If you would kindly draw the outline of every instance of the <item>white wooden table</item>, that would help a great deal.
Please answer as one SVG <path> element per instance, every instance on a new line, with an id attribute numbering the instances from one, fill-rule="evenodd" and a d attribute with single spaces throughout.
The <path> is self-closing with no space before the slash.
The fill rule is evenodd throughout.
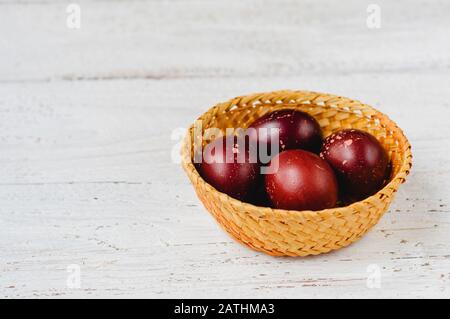
<path id="1" fill-rule="evenodd" d="M 366 25 L 368 1 L 239 1 L 81 1 L 81 29 L 66 27 L 68 1 L 0 1 L 0 297 L 16 298 L 31 297 L 264 297 L 285 298 L 318 297 L 450 297 L 450 44 L 448 40 L 450 5 L 449 1 L 375 1 L 381 10 L 381 29 L 371 29 Z M 359 99 L 385 112 L 402 127 L 413 145 L 414 167 L 408 181 L 401 189 L 391 209 L 365 238 L 345 249 L 311 258 L 274 258 L 243 247 L 223 232 L 201 205 L 181 167 L 170 159 L 178 141 L 170 139 L 176 128 L 185 128 L 199 115 L 215 103 L 242 94 L 278 89 L 305 89 L 328 92 Z"/>

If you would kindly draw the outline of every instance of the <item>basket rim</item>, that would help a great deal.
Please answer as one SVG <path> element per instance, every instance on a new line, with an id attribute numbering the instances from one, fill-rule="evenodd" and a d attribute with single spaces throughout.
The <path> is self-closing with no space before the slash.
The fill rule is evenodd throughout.
<path id="1" fill-rule="evenodd" d="M 384 187 L 374 194 L 364 199 L 345 206 L 335 207 L 319 210 L 292 210 L 280 209 L 264 206 L 259 206 L 236 199 L 220 191 L 204 180 L 197 170 L 192 162 L 191 155 L 185 152 L 186 148 L 191 149 L 191 145 L 186 145 L 189 141 L 188 137 L 194 124 L 189 127 L 186 137 L 183 141 L 181 146 L 182 158 L 182 165 L 184 169 L 190 178 L 202 183 L 207 187 L 209 191 L 217 193 L 218 196 L 230 202 L 243 207 L 248 207 L 247 211 L 254 212 L 256 208 L 262 214 L 300 215 L 298 214 L 313 216 L 330 214 L 345 214 L 350 212 L 357 212 L 360 205 L 364 205 L 373 206 L 372 202 L 384 194 L 388 189 L 393 189 L 395 193 L 399 186 L 406 181 L 406 177 L 410 172 L 412 165 L 412 157 L 411 146 L 402 129 L 392 120 L 385 114 L 379 111 L 373 107 L 356 100 L 341 96 L 313 91 L 301 90 L 281 90 L 277 91 L 265 92 L 238 96 L 225 102 L 218 103 L 199 116 L 196 120 L 201 120 L 206 113 L 217 108 L 225 103 L 230 103 L 243 100 L 251 100 L 266 97 L 273 95 L 294 94 L 317 95 L 317 97 L 325 97 L 329 98 L 328 102 L 336 100 L 342 100 L 353 104 L 356 103 L 373 112 L 384 126 L 388 127 L 403 143 L 402 156 L 402 163 L 398 171 Z M 273 102 L 269 105 L 275 105 Z M 346 112 L 353 113 L 351 111 Z"/>

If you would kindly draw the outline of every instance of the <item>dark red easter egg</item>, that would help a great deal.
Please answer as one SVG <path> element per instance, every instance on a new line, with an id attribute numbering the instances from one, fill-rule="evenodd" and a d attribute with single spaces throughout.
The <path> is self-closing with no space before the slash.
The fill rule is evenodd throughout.
<path id="1" fill-rule="evenodd" d="M 353 201 L 362 199 L 375 193 L 382 187 L 385 180 L 388 164 L 388 156 L 380 143 L 375 137 L 368 133 L 360 130 L 350 129 L 345 129 L 332 134 L 325 139 L 320 155 L 324 159 L 329 163 L 336 173 L 340 186 L 343 197 Z"/>
<path id="2" fill-rule="evenodd" d="M 270 151 L 271 141 L 275 141 L 276 137 L 274 128 L 279 130 L 279 152 L 290 149 L 302 149 L 318 153 L 322 144 L 322 134 L 320 126 L 314 118 L 305 112 L 289 109 L 283 109 L 267 114 L 255 121 L 249 128 L 253 128 L 257 130 L 249 130 L 249 136 L 259 143 L 266 143 Z"/>
<path id="3" fill-rule="evenodd" d="M 252 156 L 250 152 L 249 143 L 238 143 L 238 139 L 234 136 L 229 136 L 216 139 L 204 147 L 202 162 L 198 165 L 198 169 L 201 175 L 205 180 L 219 191 L 227 194 L 232 197 L 242 200 L 248 198 L 256 187 L 259 176 L 259 166 L 256 162 L 256 155 Z"/>
<path id="4" fill-rule="evenodd" d="M 266 191 L 273 207 L 282 209 L 297 210 L 318 210 L 335 207 L 338 197 L 338 186 L 336 178 L 332 169 L 328 163 L 315 154 L 302 150 L 288 150 L 281 153 L 272 158 L 269 166 L 275 173 L 265 175 L 265 183 Z"/>

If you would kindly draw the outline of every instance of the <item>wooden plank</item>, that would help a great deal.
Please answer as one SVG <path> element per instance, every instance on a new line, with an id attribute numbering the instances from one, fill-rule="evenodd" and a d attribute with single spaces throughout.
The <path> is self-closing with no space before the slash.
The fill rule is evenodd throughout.
<path id="1" fill-rule="evenodd" d="M 366 22 L 368 2 L 351 0 L 339 5 L 333 0 L 315 1 L 241 1 L 237 0 L 225 1 L 76 1 L 81 7 L 81 29 L 71 29 L 66 26 L 68 2 L 55 1 L 1 2 L 0 19 L 0 81 L 48 81 L 58 79 L 149 79 L 199 77 L 262 76 L 292 76 L 329 73 L 333 74 L 423 71 L 448 71 L 450 64 L 448 34 L 450 23 L 448 19 L 450 2 L 421 0 L 407 1 L 376 1 L 381 9 L 381 29 L 369 29 Z"/>

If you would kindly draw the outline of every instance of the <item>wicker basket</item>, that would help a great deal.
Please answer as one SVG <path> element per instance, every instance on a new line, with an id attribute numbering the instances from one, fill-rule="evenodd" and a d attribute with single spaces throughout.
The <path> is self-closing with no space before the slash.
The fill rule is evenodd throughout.
<path id="1" fill-rule="evenodd" d="M 254 249 L 276 256 L 303 256 L 320 254 L 344 247 L 357 240 L 375 225 L 390 205 L 398 188 L 404 181 L 410 170 L 412 163 L 411 147 L 401 129 L 386 116 L 369 106 L 354 100 L 328 94 L 305 91 L 278 91 L 237 97 L 227 102 L 216 105 L 201 116 L 203 130 L 212 127 L 216 127 L 222 130 L 232 127 L 246 128 L 255 120 L 267 113 L 279 109 L 288 108 L 304 111 L 315 117 L 321 126 L 325 136 L 343 128 L 354 128 L 366 131 L 377 137 L 389 155 L 392 167 L 391 177 L 386 186 L 374 195 L 348 206 L 316 211 L 293 211 L 260 207 L 234 199 L 218 191 L 202 179 L 193 164 L 193 153 L 194 137 L 194 125 L 190 128 L 182 146 L 182 158 L 183 166 L 194 187 L 199 198 L 206 208 L 226 231 L 239 241 Z"/>

